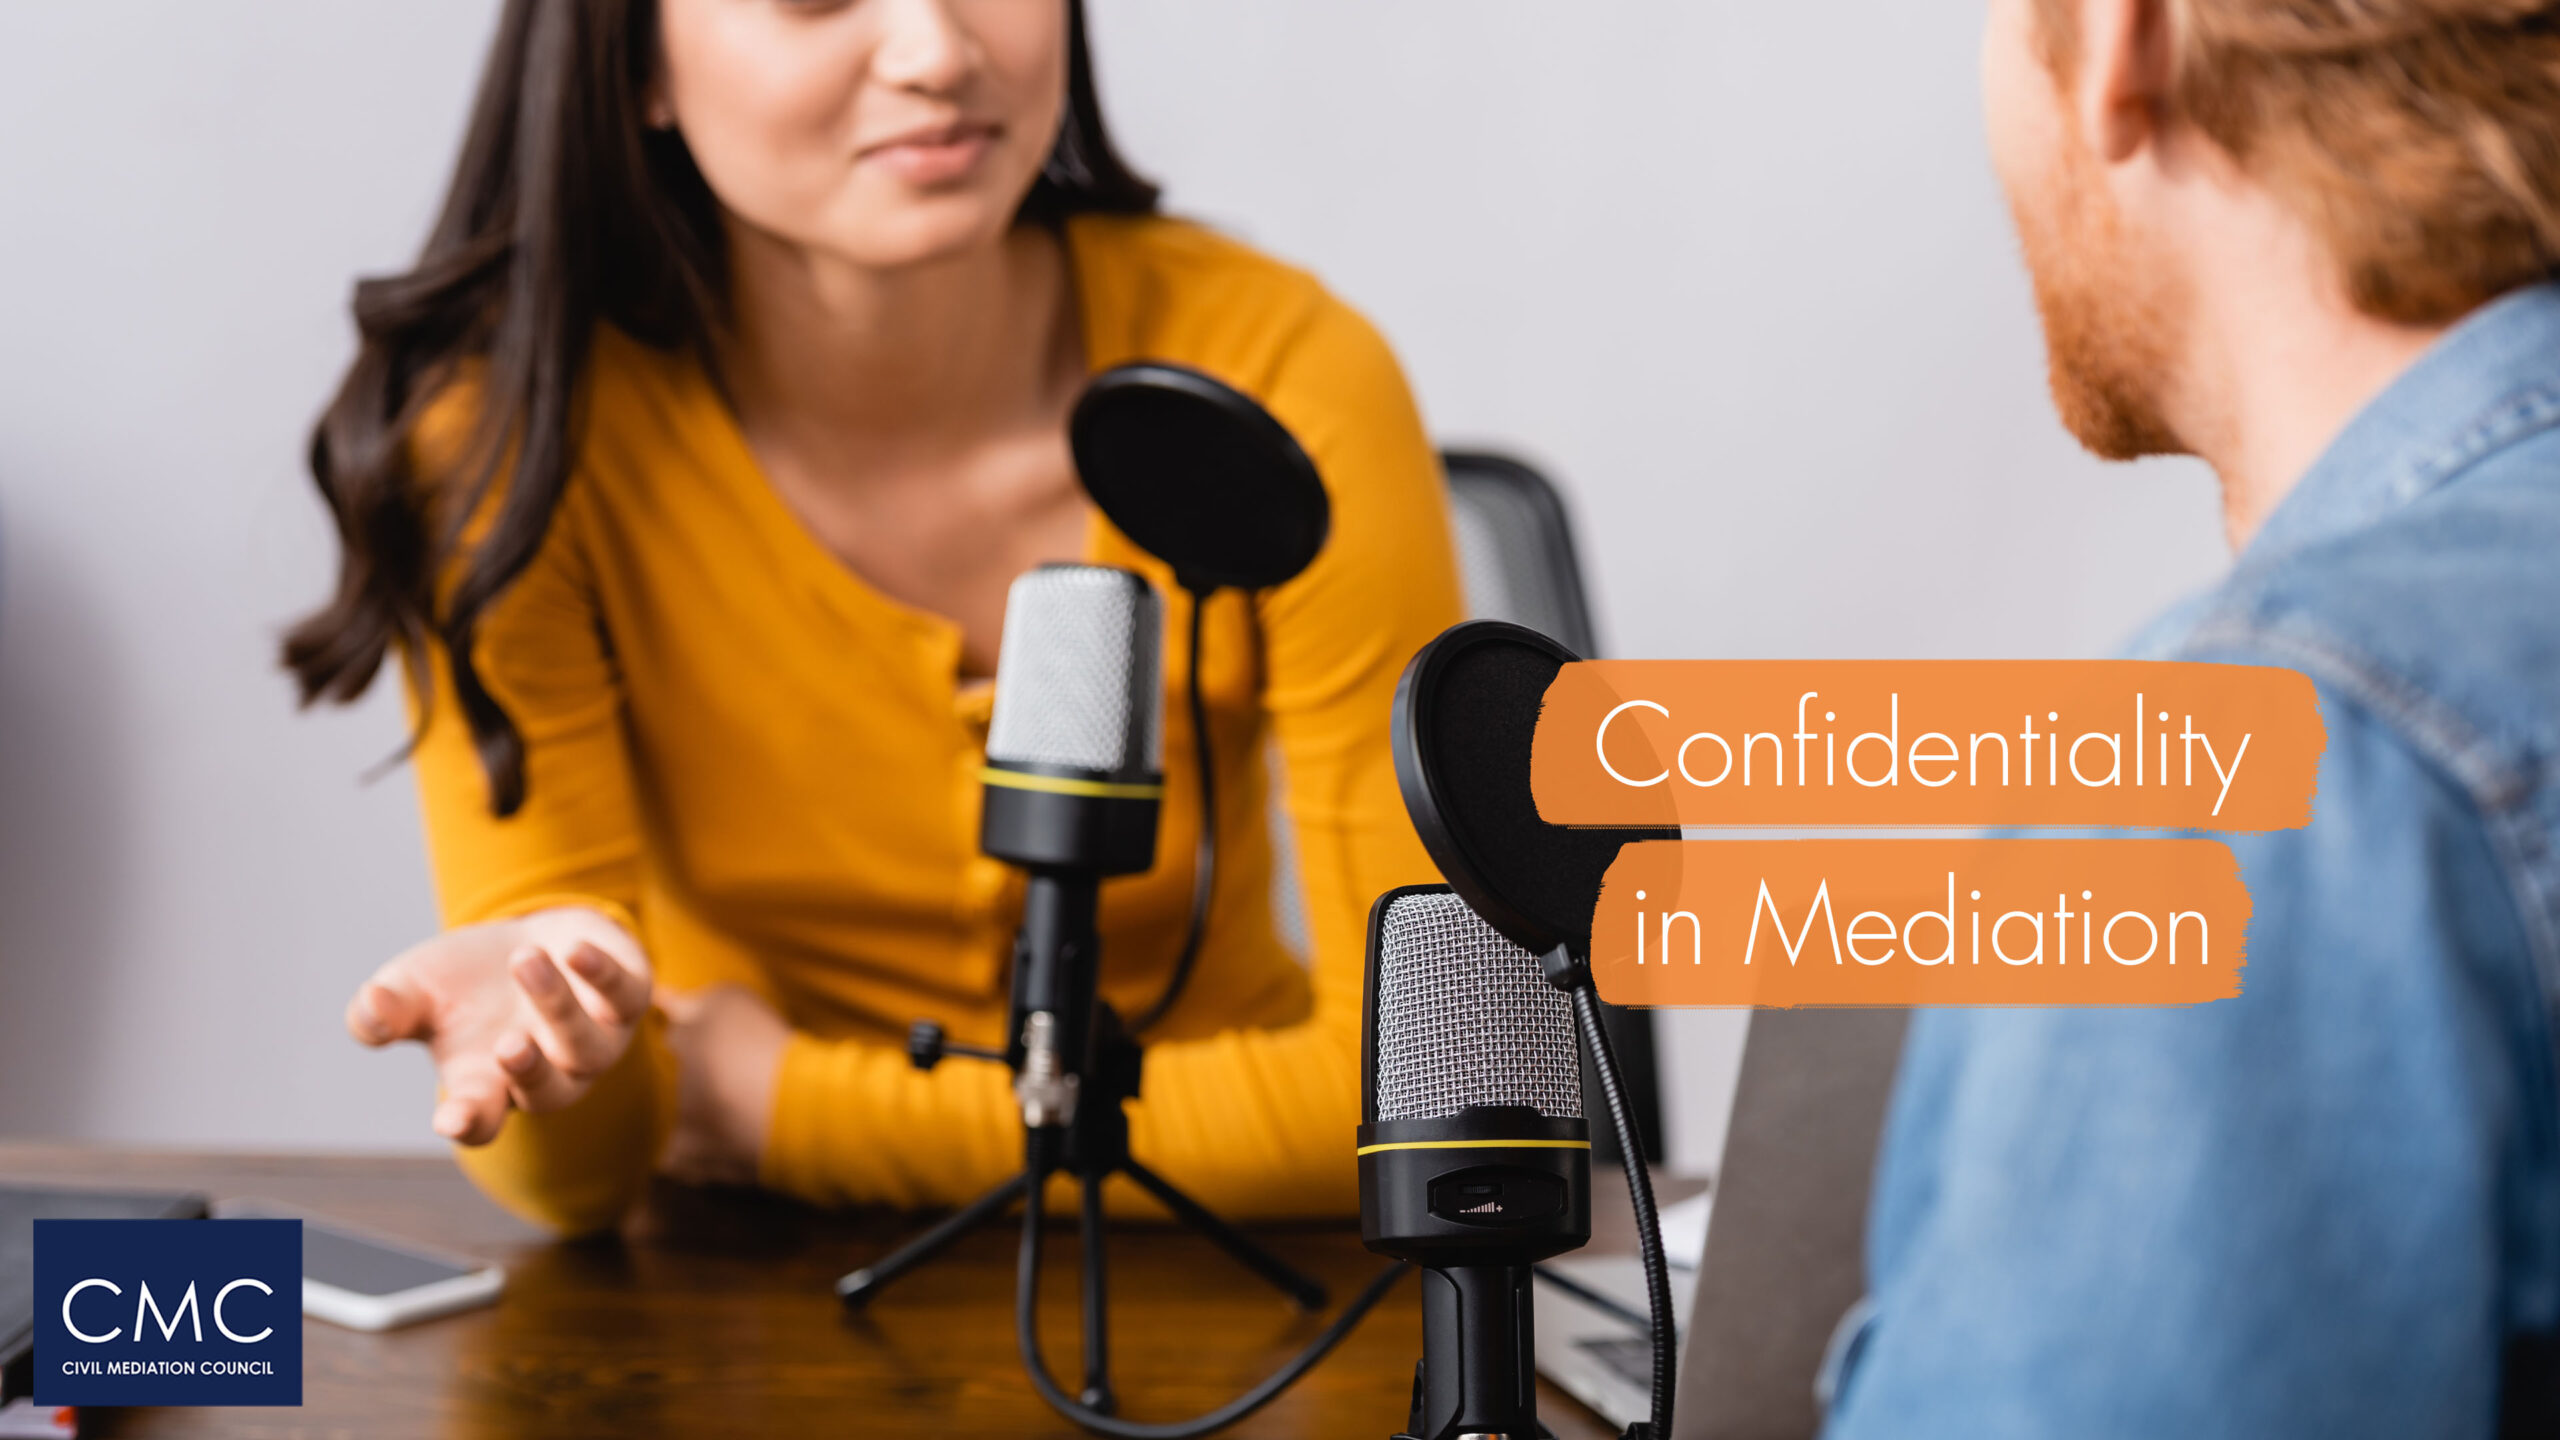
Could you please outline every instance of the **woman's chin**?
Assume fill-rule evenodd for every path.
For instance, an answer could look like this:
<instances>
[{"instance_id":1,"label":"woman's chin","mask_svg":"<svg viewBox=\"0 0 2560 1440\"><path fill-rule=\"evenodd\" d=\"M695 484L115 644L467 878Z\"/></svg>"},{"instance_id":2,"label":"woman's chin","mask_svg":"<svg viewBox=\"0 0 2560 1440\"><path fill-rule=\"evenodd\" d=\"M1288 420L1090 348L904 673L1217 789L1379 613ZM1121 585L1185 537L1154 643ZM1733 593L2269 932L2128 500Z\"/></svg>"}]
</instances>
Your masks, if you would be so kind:
<instances>
[{"instance_id":1,"label":"woman's chin","mask_svg":"<svg viewBox=\"0 0 2560 1440\"><path fill-rule=\"evenodd\" d=\"M847 263L878 270L905 269L947 261L998 245L1009 231L1020 204L1018 197L963 192L918 195L892 207L867 199L855 209L855 216L812 240L813 247L828 251Z\"/></svg>"}]
</instances>

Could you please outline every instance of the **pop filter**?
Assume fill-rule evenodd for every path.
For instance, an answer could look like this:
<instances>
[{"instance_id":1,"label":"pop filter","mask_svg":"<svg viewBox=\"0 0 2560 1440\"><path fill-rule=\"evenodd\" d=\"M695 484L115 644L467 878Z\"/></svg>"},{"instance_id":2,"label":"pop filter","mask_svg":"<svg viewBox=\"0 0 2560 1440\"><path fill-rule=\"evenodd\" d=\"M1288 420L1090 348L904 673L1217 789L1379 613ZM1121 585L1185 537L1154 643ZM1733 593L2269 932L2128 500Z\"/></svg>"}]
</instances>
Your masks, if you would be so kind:
<instances>
[{"instance_id":1,"label":"pop filter","mask_svg":"<svg viewBox=\"0 0 2560 1440\"><path fill-rule=\"evenodd\" d=\"M1640 839L1677 838L1677 830L1566 828L1540 819L1531 791L1531 746L1544 695L1563 665L1581 658L1552 638L1523 626L1497 621L1471 621L1450 628L1414 655L1400 680L1393 707L1392 745L1399 786L1416 830L1443 876L1475 912L1515 944L1541 956L1563 945L1578 958L1586 957L1602 877L1624 844Z\"/></svg>"},{"instance_id":2,"label":"pop filter","mask_svg":"<svg viewBox=\"0 0 2560 1440\"><path fill-rule=\"evenodd\" d=\"M1171 566L1181 586L1200 595L1224 586L1257 591L1299 575L1322 548L1329 531L1329 503L1315 464L1289 431L1252 398L1199 371L1157 361L1113 368L1092 379L1070 418L1069 436L1079 478L1100 511L1138 546Z\"/></svg>"}]
</instances>

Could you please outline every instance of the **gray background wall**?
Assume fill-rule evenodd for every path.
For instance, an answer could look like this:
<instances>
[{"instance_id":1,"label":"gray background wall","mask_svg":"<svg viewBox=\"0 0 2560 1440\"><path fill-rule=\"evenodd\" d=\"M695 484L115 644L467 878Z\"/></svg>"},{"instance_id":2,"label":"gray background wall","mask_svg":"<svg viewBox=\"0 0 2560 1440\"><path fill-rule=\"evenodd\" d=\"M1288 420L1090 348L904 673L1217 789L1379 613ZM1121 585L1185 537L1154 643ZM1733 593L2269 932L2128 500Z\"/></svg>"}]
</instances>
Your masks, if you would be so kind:
<instances>
[{"instance_id":1,"label":"gray background wall","mask_svg":"<svg viewBox=\"0 0 2560 1440\"><path fill-rule=\"evenodd\" d=\"M1653 656L2069 656L2102 653L2150 611L2222 564L2209 477L2188 462L2108 470L2078 455L2048 414L2032 312L1977 132L1974 5L1865 0L1830 6L1627 0L1092 0L1107 98L1131 153L1169 182L1173 204L1318 270L1396 341L1440 434L1515 448L1552 467L1574 501L1611 649ZM174 1144L425 1147L428 1071L417 1055L370 1056L341 1038L338 1009L366 970L433 924L406 777L361 778L399 743L397 702L300 717L269 655L281 623L325 589L329 538L297 466L303 431L351 346L342 303L350 276L400 266L425 228L495 5L457 0L101 0L0 10L0 687L0 1133ZM1737 1017L1700 1012L1672 1018L1674 1158L1697 1169L1717 1154Z\"/></svg>"}]
</instances>

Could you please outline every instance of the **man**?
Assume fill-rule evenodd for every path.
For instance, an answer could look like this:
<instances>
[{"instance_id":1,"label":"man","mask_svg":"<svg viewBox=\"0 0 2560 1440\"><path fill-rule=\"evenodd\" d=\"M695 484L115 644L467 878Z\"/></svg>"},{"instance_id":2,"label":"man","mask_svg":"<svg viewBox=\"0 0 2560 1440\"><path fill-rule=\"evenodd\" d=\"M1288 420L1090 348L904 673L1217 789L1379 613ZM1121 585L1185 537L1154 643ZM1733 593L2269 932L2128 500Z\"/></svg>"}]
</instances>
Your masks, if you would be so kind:
<instances>
[{"instance_id":1,"label":"man","mask_svg":"<svg viewBox=\"0 0 2560 1440\"><path fill-rule=\"evenodd\" d=\"M2218 471L2236 569L2217 590L2160 623L2141 654L2295 667L2316 681L2328 734L2313 823L2298 832L2232 838L2255 902L2243 996L2192 1010L1934 1011L1915 1022L1870 1219L1871 1299L1835 1346L1832 1437L2392 1437L2560 1434L2552 1337L2560 1328L2560 641L2560 227L2560 5L2529 0L1993 0L1983 68L1991 145L2037 289L2058 407L2074 435L2105 457L2192 452Z\"/></svg>"}]
</instances>

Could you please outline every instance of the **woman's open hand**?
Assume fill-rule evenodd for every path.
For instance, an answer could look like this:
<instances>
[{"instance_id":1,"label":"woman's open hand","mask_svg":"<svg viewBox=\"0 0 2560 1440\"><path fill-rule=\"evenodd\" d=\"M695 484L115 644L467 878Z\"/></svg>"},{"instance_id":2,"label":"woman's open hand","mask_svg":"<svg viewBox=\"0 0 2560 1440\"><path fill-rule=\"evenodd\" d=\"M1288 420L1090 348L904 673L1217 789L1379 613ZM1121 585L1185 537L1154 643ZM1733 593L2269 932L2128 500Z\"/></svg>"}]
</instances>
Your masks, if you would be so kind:
<instances>
[{"instance_id":1,"label":"woman's open hand","mask_svg":"<svg viewBox=\"0 0 2560 1440\"><path fill-rule=\"evenodd\" d=\"M445 931L384 964L351 1000L345 1020L352 1035L370 1047L412 1039L429 1047L443 1095L431 1121L436 1132L466 1145L482 1145L496 1137L511 1107L535 1113L565 1108L623 1054L652 1001L651 969L636 939L597 910L569 907Z\"/></svg>"}]
</instances>

